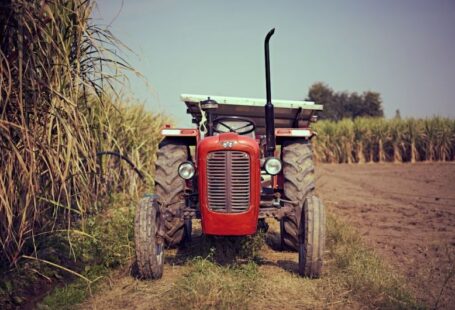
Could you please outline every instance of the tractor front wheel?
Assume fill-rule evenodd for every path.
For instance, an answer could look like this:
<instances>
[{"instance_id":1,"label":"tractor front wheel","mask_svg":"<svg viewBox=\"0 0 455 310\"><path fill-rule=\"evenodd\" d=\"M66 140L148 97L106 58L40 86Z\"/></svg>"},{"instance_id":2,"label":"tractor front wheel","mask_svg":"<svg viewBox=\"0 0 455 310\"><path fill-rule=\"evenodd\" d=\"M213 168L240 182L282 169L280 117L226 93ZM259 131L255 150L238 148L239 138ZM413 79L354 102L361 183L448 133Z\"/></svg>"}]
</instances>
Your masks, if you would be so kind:
<instances>
[{"instance_id":1,"label":"tractor front wheel","mask_svg":"<svg viewBox=\"0 0 455 310\"><path fill-rule=\"evenodd\" d=\"M139 278L146 279L157 279L161 278L163 273L164 251L163 241L158 240L157 236L158 230L161 224L159 206L156 194L142 199L136 210L134 231L135 239L136 263L137 271Z\"/></svg>"},{"instance_id":2,"label":"tractor front wheel","mask_svg":"<svg viewBox=\"0 0 455 310\"><path fill-rule=\"evenodd\" d=\"M298 250L299 258L299 275L312 278L319 278L322 272L323 260L323 256L325 248L325 226L326 219L324 206L316 196L311 196L306 198L305 202L301 211L301 216L299 228L299 246Z\"/></svg>"}]
</instances>

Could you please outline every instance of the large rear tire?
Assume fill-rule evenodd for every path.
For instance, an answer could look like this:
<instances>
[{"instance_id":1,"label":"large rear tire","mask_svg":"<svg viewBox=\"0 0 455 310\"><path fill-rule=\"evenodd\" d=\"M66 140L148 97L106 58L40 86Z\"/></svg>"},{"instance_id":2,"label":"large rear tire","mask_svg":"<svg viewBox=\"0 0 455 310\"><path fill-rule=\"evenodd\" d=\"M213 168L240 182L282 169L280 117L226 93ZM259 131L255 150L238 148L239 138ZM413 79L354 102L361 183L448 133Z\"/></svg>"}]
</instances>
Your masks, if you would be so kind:
<instances>
[{"instance_id":1,"label":"large rear tire","mask_svg":"<svg viewBox=\"0 0 455 310\"><path fill-rule=\"evenodd\" d=\"M162 242L158 242L157 235L158 229L160 225L160 221L159 206L156 194L142 199L136 209L134 233L135 237L136 265L139 278L144 279L157 279L161 278L163 273L164 253L164 248Z\"/></svg>"},{"instance_id":2,"label":"large rear tire","mask_svg":"<svg viewBox=\"0 0 455 310\"><path fill-rule=\"evenodd\" d=\"M313 195L315 187L314 176L314 166L312 158L312 150L309 141L305 140L291 140L283 143L281 155L283 164L284 184L284 194L287 199L294 202L297 207L303 205L305 198ZM291 215L283 217L280 222L280 227L281 245L282 249L299 250L299 227L301 215L301 208L295 207L295 213Z\"/></svg>"},{"instance_id":3,"label":"large rear tire","mask_svg":"<svg viewBox=\"0 0 455 310\"><path fill-rule=\"evenodd\" d=\"M316 196L311 196L306 198L303 208L300 213L301 215L299 230L299 275L311 278L318 278L322 275L323 260L323 256L325 249L325 239L326 219L324 206Z\"/></svg>"},{"instance_id":4,"label":"large rear tire","mask_svg":"<svg viewBox=\"0 0 455 310\"><path fill-rule=\"evenodd\" d=\"M188 146L171 140L163 140L157 153L157 158L155 166L155 192L159 197L164 205L164 222L165 242L168 247L173 247L178 245L184 240L185 228L182 211L185 206L185 200L184 196L185 182L178 174L178 168L181 163L187 161L189 156L189 150Z\"/></svg>"}]
</instances>

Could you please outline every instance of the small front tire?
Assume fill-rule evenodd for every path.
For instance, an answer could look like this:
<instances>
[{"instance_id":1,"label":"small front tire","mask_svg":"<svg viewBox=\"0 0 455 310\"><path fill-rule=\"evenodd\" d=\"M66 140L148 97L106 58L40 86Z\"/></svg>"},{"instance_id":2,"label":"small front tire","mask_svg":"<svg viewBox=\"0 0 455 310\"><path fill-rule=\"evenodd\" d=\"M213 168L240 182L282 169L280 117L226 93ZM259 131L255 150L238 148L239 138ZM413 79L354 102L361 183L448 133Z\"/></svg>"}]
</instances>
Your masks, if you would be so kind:
<instances>
[{"instance_id":1,"label":"small front tire","mask_svg":"<svg viewBox=\"0 0 455 310\"><path fill-rule=\"evenodd\" d=\"M323 256L325 249L325 238L326 220L324 204L315 196L309 196L306 199L302 209L299 227L299 246L298 250L299 258L299 274L302 276L312 278L318 278L322 275L323 260Z\"/></svg>"},{"instance_id":2,"label":"small front tire","mask_svg":"<svg viewBox=\"0 0 455 310\"><path fill-rule=\"evenodd\" d=\"M164 244L157 239L157 234L160 224L160 214L159 205L156 194L142 199L136 209L135 222L135 231L136 265L139 278L144 279L157 279L161 278L163 273L164 253Z\"/></svg>"}]
</instances>

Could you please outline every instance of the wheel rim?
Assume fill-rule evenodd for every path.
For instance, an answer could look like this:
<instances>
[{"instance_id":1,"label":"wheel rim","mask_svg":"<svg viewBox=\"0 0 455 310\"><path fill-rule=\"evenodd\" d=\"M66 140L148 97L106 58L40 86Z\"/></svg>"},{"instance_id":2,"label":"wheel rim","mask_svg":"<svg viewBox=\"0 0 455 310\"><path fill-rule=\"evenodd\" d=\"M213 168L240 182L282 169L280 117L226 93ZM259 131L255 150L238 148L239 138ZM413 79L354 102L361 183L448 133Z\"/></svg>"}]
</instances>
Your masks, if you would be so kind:
<instances>
[{"instance_id":1,"label":"wheel rim","mask_svg":"<svg viewBox=\"0 0 455 310\"><path fill-rule=\"evenodd\" d=\"M299 256L299 268L300 274L304 274L305 273L306 265L306 256L305 243L303 239L304 239L305 234L302 228L299 228L302 230L298 233L300 234L299 239L299 248L298 252Z\"/></svg>"},{"instance_id":2,"label":"wheel rim","mask_svg":"<svg viewBox=\"0 0 455 310\"><path fill-rule=\"evenodd\" d=\"M156 247L156 258L157 264L162 265L163 263L163 253L164 253L163 249L163 245L161 244L157 244Z\"/></svg>"},{"instance_id":3,"label":"wheel rim","mask_svg":"<svg viewBox=\"0 0 455 310\"><path fill-rule=\"evenodd\" d=\"M159 229L160 223L161 225L160 221L161 213L157 210L155 218L155 253L156 261L158 265L162 265L163 263L163 255L164 253L163 248L163 244L161 243L157 243L157 237Z\"/></svg>"}]
</instances>

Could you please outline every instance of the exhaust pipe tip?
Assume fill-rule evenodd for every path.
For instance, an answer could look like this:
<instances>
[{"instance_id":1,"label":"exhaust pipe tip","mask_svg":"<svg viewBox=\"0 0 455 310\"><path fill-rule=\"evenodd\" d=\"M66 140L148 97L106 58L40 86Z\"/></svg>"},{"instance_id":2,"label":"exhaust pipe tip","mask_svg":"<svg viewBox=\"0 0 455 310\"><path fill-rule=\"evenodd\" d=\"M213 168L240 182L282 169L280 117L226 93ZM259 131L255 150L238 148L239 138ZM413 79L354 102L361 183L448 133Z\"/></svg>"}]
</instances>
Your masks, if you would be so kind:
<instances>
[{"instance_id":1,"label":"exhaust pipe tip","mask_svg":"<svg viewBox=\"0 0 455 310\"><path fill-rule=\"evenodd\" d=\"M266 40L267 42L274 33L275 31L275 28L272 28L267 34L266 36Z\"/></svg>"}]
</instances>

